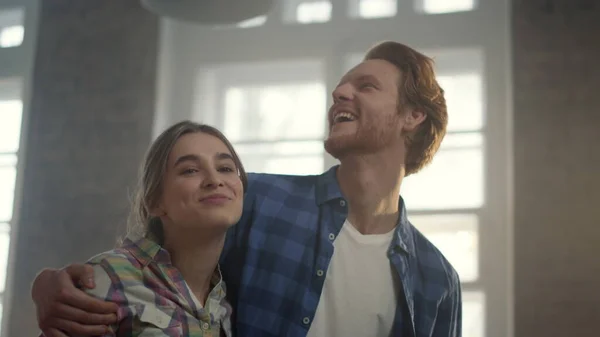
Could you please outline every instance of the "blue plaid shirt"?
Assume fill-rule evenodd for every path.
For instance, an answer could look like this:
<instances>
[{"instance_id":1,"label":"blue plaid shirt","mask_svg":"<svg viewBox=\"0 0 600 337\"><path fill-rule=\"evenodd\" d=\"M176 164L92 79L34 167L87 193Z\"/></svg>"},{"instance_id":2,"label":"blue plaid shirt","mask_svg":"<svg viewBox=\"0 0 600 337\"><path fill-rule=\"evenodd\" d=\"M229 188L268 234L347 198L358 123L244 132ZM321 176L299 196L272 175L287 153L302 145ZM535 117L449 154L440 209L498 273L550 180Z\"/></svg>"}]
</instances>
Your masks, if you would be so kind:
<instances>
[{"instance_id":1,"label":"blue plaid shirt","mask_svg":"<svg viewBox=\"0 0 600 337\"><path fill-rule=\"evenodd\" d=\"M333 253L333 244L347 216L347 203L339 188L334 167L322 175L314 176L293 176L262 174L250 174L242 218L228 233L222 259L222 272L228 288L228 298L234 309L234 333L239 337L260 336L274 336L305 337L315 314L322 290L327 269ZM392 336L411 337L461 337L461 293L458 275L449 263L435 247L407 221L404 203L400 198L400 215L395 235L387 255L398 276L402 292L399 296ZM316 273L321 269L326 273Z\"/></svg>"}]
</instances>

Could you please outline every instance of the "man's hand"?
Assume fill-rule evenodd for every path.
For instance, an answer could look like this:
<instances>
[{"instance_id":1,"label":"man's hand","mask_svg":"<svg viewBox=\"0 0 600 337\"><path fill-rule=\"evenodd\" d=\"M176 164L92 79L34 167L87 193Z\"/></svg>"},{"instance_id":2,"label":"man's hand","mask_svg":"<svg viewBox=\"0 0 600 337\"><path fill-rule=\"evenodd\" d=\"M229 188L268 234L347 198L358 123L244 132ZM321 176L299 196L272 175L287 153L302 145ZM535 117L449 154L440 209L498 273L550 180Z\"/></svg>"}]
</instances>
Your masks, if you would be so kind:
<instances>
[{"instance_id":1,"label":"man's hand","mask_svg":"<svg viewBox=\"0 0 600 337\"><path fill-rule=\"evenodd\" d=\"M32 288L32 298L36 306L37 312L38 325L46 337L66 337L70 335L89 336L96 336L105 334L108 330L108 325L116 323L118 306L114 303L104 301L94 298L76 287L76 283L81 287L91 289L95 287L92 266L80 264L73 264L59 270L51 269L44 269L35 279Z\"/></svg>"}]
</instances>

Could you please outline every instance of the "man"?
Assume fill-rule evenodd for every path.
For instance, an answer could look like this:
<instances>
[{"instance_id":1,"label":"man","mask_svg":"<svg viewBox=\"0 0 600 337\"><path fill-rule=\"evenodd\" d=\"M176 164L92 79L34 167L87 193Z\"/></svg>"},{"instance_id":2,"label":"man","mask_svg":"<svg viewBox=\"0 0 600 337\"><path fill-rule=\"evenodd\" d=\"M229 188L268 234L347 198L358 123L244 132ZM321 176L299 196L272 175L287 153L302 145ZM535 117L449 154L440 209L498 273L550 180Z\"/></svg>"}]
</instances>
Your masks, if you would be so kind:
<instances>
[{"instance_id":1,"label":"man","mask_svg":"<svg viewBox=\"0 0 600 337\"><path fill-rule=\"evenodd\" d=\"M223 276L227 284L229 298L234 309L237 336L351 336L456 337L461 335L461 300L460 283L456 272L438 250L408 222L404 202L399 195L403 177L415 173L431 161L445 134L447 113L443 91L435 80L432 60L408 47L395 42L384 42L372 48L361 63L346 74L333 92L333 104L328 112L329 132L324 148L341 163L320 176L290 176L263 174L250 174L242 219L229 233L221 260ZM81 265L72 265L63 270L45 270L36 279L32 291L37 307L40 326L48 337L65 336L60 330L72 334L101 335L103 326L114 320L114 306L89 297L72 285L90 278L90 271Z\"/></svg>"}]
</instances>

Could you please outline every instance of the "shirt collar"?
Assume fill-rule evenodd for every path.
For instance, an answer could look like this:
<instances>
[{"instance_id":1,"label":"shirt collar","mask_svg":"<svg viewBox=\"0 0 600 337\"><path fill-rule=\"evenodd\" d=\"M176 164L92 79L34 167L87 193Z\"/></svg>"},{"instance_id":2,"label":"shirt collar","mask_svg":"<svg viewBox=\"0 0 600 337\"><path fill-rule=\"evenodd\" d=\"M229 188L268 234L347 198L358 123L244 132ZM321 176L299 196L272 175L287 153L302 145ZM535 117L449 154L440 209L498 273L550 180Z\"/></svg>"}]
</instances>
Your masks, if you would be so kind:
<instances>
[{"instance_id":1,"label":"shirt collar","mask_svg":"<svg viewBox=\"0 0 600 337\"><path fill-rule=\"evenodd\" d=\"M399 210L399 215L392 244L390 254L398 250L399 249L411 255L414 255L415 247L414 248L413 229L408 220L405 206L403 198L400 196L398 208ZM336 173L339 165L334 166L324 173L317 177L316 192L316 202L318 206L320 206L331 201L336 200L345 199L342 193L337 180Z\"/></svg>"},{"instance_id":2,"label":"shirt collar","mask_svg":"<svg viewBox=\"0 0 600 337\"><path fill-rule=\"evenodd\" d=\"M146 266L153 261L171 264L171 261L169 253L153 240L136 233L128 234L123 243L123 248L130 252L143 266Z\"/></svg>"},{"instance_id":3,"label":"shirt collar","mask_svg":"<svg viewBox=\"0 0 600 337\"><path fill-rule=\"evenodd\" d=\"M145 267L153 261L166 264L171 264L170 254L157 243L151 239L135 233L129 233L125 239L122 247L127 250ZM219 286L218 296L225 296L224 289L223 291L224 284L222 284L222 276L220 266L218 264L211 278L211 286Z\"/></svg>"},{"instance_id":4,"label":"shirt collar","mask_svg":"<svg viewBox=\"0 0 600 337\"><path fill-rule=\"evenodd\" d=\"M337 179L336 175L337 169L340 165L336 165L331 168L317 178L316 195L316 201L318 206L333 200L343 199L344 198L341 192Z\"/></svg>"}]
</instances>

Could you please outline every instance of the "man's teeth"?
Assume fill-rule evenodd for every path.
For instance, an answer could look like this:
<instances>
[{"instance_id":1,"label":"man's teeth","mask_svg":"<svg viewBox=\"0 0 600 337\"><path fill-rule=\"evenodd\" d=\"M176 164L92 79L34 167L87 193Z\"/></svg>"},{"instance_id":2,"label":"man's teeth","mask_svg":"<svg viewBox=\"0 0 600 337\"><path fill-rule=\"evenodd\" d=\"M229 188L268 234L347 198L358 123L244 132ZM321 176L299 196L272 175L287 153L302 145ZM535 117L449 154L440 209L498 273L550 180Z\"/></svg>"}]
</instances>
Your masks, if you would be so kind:
<instances>
[{"instance_id":1,"label":"man's teeth","mask_svg":"<svg viewBox=\"0 0 600 337\"><path fill-rule=\"evenodd\" d=\"M335 115L334 122L338 122L353 121L355 120L355 116L349 113L345 112L340 112Z\"/></svg>"}]
</instances>

